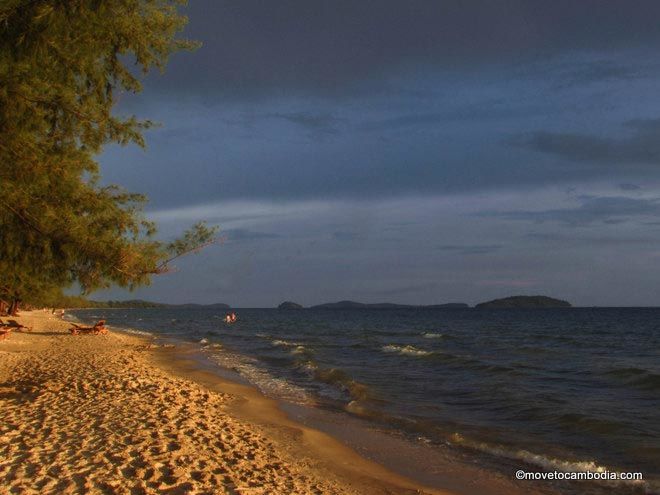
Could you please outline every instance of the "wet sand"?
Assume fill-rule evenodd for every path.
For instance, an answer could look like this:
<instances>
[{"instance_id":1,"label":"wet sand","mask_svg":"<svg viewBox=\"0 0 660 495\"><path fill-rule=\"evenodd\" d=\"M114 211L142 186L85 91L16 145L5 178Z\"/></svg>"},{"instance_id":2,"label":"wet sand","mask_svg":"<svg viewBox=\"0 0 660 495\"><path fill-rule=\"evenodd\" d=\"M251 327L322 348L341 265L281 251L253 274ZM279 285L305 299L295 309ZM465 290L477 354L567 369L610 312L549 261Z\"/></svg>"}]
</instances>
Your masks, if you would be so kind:
<instances>
[{"instance_id":1,"label":"wet sand","mask_svg":"<svg viewBox=\"0 0 660 495\"><path fill-rule=\"evenodd\" d=\"M250 387L232 382L200 368L178 348L157 346L145 339L113 331L106 335L69 335L67 323L43 311L25 312L15 320L34 329L30 332L14 332L0 344L0 486L2 493L207 494L416 494L484 493L477 480L456 491L428 488L368 460L328 434L292 421L274 402ZM501 486L493 487L492 493L531 493L501 479Z\"/></svg>"}]
</instances>

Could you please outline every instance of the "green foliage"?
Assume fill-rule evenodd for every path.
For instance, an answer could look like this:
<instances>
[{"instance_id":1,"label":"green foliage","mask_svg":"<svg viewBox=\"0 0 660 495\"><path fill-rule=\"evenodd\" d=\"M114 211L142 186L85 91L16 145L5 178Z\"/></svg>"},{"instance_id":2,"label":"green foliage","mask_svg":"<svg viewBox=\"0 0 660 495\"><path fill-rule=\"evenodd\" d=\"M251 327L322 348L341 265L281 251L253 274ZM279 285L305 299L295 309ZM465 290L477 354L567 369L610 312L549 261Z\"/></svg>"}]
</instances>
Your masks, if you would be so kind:
<instances>
[{"instance_id":1,"label":"green foliage","mask_svg":"<svg viewBox=\"0 0 660 495\"><path fill-rule=\"evenodd\" d=\"M76 283L86 292L114 284L130 288L149 283L150 276L167 271L171 260L212 241L215 231L199 223L179 240L167 244L154 239L155 226L142 215L143 196L126 192L117 186L101 187L96 156L107 143L144 145L142 131L151 126L152 122L113 115L112 110L121 93L141 91L140 77L154 69L163 70L169 55L176 50L194 48L195 43L175 38L188 21L176 8L186 2L171 0L5 0L0 3L0 296L12 298L47 296L54 290Z\"/></svg>"}]
</instances>

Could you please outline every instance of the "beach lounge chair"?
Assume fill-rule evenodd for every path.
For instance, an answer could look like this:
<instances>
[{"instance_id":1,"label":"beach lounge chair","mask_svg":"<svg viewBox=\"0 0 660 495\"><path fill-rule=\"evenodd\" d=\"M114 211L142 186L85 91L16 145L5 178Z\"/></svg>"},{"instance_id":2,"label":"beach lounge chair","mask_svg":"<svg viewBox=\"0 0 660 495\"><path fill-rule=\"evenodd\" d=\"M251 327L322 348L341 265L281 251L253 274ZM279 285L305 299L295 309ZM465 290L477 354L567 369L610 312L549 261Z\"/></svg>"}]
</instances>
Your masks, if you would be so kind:
<instances>
[{"instance_id":1,"label":"beach lounge chair","mask_svg":"<svg viewBox=\"0 0 660 495\"><path fill-rule=\"evenodd\" d=\"M10 331L16 329L14 330L27 331L32 331L32 328L26 326L19 323L15 320L10 320L6 323L1 320L0 321L0 331L6 329Z\"/></svg>"},{"instance_id":2,"label":"beach lounge chair","mask_svg":"<svg viewBox=\"0 0 660 495\"><path fill-rule=\"evenodd\" d=\"M73 323L69 331L72 335L87 334L92 334L96 335L101 334L107 334L108 330L105 324L105 320L99 320L95 325L91 326L84 326Z\"/></svg>"}]
</instances>

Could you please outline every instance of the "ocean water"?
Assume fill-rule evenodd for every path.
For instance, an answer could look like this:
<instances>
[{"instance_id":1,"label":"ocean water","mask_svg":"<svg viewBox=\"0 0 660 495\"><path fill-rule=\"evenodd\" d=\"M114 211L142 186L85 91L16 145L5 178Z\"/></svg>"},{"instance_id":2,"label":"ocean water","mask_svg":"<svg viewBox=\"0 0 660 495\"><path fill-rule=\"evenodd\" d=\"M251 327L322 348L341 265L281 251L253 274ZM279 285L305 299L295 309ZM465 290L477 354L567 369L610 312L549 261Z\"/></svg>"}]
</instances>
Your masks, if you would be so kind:
<instances>
[{"instance_id":1,"label":"ocean water","mask_svg":"<svg viewBox=\"0 0 660 495\"><path fill-rule=\"evenodd\" d=\"M660 488L660 308L575 308L571 309L500 310L453 309L421 310L305 310L239 309L237 323L229 325L221 321L225 313L207 309L92 309L73 312L82 321L106 318L109 325L194 343L217 364L232 369L273 398L354 415L427 444L452 448L530 470L601 470L643 472L644 482L602 486L603 493L657 493ZM576 487L559 485L573 494ZM589 487L596 494L601 487ZM577 492L586 493L585 484Z\"/></svg>"}]
</instances>

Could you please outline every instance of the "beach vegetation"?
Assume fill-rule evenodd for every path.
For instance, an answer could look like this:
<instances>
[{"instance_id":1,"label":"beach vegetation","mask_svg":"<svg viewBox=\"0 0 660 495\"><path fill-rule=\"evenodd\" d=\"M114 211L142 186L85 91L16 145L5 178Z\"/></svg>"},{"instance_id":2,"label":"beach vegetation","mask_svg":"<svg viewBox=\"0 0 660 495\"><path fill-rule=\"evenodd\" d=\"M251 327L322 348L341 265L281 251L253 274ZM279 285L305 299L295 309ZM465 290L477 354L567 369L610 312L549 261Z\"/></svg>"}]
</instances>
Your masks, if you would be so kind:
<instances>
[{"instance_id":1,"label":"beach vegetation","mask_svg":"<svg viewBox=\"0 0 660 495\"><path fill-rule=\"evenodd\" d=\"M155 124L132 115L117 115L115 107L121 95L141 92L143 78L153 71L163 70L171 53L196 48L196 43L178 37L188 20L178 10L186 2L173 0L4 0L0 7L0 298L12 302L12 311L20 300L47 298L64 287L77 286L85 293L112 285L131 288L150 283L151 276L169 271L173 260L214 241L215 229L200 222L178 239L167 243L156 236L156 227L143 213L146 197L102 182L97 157L107 144L146 146L143 132Z\"/></svg>"}]
</instances>

